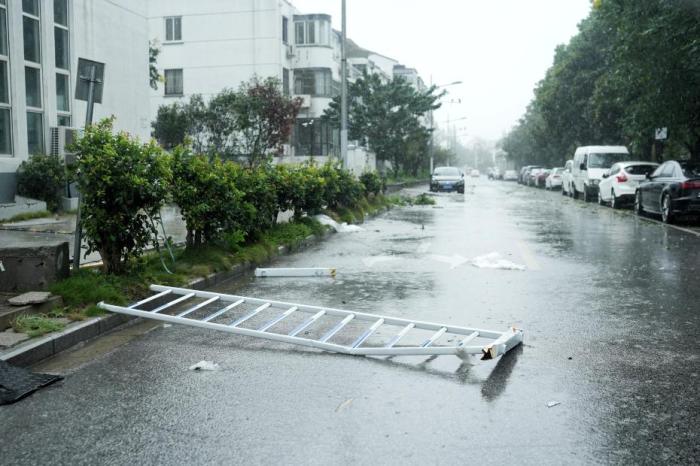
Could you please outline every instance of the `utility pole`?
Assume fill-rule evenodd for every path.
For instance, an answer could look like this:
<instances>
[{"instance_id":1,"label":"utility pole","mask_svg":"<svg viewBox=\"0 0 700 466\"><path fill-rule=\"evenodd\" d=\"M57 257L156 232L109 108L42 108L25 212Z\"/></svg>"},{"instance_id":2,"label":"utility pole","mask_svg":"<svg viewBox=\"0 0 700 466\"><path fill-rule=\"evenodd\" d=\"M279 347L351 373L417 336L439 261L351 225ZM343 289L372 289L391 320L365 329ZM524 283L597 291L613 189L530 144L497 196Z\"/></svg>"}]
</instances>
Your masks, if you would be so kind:
<instances>
[{"instance_id":1,"label":"utility pole","mask_svg":"<svg viewBox=\"0 0 700 466\"><path fill-rule=\"evenodd\" d=\"M347 41L346 18L346 0L342 0L342 28L341 51L341 117L340 140L341 157L344 168L348 168L348 109L347 68L346 39Z\"/></svg>"}]
</instances>

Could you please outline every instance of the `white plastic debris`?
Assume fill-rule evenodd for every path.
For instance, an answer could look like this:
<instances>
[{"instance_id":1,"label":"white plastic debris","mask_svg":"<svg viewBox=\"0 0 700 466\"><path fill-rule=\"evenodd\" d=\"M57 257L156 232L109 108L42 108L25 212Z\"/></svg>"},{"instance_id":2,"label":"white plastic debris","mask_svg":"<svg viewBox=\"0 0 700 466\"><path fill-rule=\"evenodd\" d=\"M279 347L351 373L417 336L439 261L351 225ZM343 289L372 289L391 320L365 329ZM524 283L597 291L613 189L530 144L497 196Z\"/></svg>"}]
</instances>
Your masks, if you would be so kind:
<instances>
[{"instance_id":1,"label":"white plastic debris","mask_svg":"<svg viewBox=\"0 0 700 466\"><path fill-rule=\"evenodd\" d=\"M327 216L320 214L313 217L323 225L327 225L334 229L337 233L346 233L364 231L364 229L356 225L349 225L346 223L339 223Z\"/></svg>"},{"instance_id":2,"label":"white plastic debris","mask_svg":"<svg viewBox=\"0 0 700 466\"><path fill-rule=\"evenodd\" d=\"M547 407L550 408L554 407L561 404L561 402L557 401L551 401L547 403Z\"/></svg>"},{"instance_id":3,"label":"white plastic debris","mask_svg":"<svg viewBox=\"0 0 700 466\"><path fill-rule=\"evenodd\" d=\"M204 361L204 360L190 366L189 370L198 371L216 371L220 370L220 366L212 361Z\"/></svg>"},{"instance_id":4,"label":"white plastic debris","mask_svg":"<svg viewBox=\"0 0 700 466\"><path fill-rule=\"evenodd\" d=\"M526 270L525 266L517 264L505 259L497 252L493 252L472 259L471 263L476 267L481 268L511 270Z\"/></svg>"},{"instance_id":5,"label":"white plastic debris","mask_svg":"<svg viewBox=\"0 0 700 466\"><path fill-rule=\"evenodd\" d=\"M257 268L255 271L255 277L331 277L335 278L336 274L336 268Z\"/></svg>"}]
</instances>

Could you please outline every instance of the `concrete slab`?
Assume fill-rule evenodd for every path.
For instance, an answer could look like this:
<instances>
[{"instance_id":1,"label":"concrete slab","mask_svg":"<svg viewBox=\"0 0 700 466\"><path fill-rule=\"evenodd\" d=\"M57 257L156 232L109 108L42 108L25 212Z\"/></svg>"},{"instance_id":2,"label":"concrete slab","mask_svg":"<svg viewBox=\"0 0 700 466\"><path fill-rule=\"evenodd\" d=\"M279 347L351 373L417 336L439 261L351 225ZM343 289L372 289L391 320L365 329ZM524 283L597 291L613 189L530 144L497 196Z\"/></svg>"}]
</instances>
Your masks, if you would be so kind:
<instances>
[{"instance_id":1,"label":"concrete slab","mask_svg":"<svg viewBox=\"0 0 700 466\"><path fill-rule=\"evenodd\" d=\"M29 335L22 333L16 333L13 329L9 329L3 332L0 332L0 347L8 348L20 343L29 339Z\"/></svg>"},{"instance_id":2,"label":"concrete slab","mask_svg":"<svg viewBox=\"0 0 700 466\"><path fill-rule=\"evenodd\" d=\"M31 291L12 298L8 299L8 303L13 306L23 306L33 304L40 304L48 301L52 296L50 292L41 292Z\"/></svg>"}]
</instances>

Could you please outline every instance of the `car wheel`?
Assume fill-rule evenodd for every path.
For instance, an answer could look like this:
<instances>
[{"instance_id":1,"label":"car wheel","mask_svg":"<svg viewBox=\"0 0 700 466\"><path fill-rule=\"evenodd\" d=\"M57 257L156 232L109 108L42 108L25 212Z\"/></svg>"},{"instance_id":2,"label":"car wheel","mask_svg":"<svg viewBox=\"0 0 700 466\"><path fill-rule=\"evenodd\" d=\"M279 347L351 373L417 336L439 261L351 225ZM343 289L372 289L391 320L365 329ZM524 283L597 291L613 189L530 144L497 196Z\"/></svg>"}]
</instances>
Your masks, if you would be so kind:
<instances>
[{"instance_id":1,"label":"car wheel","mask_svg":"<svg viewBox=\"0 0 700 466\"><path fill-rule=\"evenodd\" d=\"M616 196L614 190L611 190L611 198L610 205L612 209L616 209L620 208L620 201Z\"/></svg>"},{"instance_id":2,"label":"car wheel","mask_svg":"<svg viewBox=\"0 0 700 466\"><path fill-rule=\"evenodd\" d=\"M672 204L671 199L669 194L664 194L662 198L661 205L662 222L669 224L673 222L672 211Z\"/></svg>"},{"instance_id":3,"label":"car wheel","mask_svg":"<svg viewBox=\"0 0 700 466\"><path fill-rule=\"evenodd\" d=\"M634 209L637 215L643 215L644 211L642 203L642 193L638 190L635 194Z\"/></svg>"}]
</instances>

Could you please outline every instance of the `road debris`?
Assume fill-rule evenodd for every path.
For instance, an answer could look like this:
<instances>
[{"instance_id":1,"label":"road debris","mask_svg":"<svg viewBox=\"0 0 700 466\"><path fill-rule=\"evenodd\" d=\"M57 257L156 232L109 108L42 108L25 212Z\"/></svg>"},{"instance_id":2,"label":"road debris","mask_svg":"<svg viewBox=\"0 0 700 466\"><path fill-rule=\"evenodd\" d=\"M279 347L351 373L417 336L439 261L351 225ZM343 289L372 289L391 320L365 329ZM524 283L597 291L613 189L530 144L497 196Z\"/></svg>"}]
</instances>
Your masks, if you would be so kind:
<instances>
[{"instance_id":1,"label":"road debris","mask_svg":"<svg viewBox=\"0 0 700 466\"><path fill-rule=\"evenodd\" d=\"M218 364L211 361L207 361L203 360L191 366L190 366L189 370L196 371L219 371L220 367Z\"/></svg>"},{"instance_id":2,"label":"road debris","mask_svg":"<svg viewBox=\"0 0 700 466\"><path fill-rule=\"evenodd\" d=\"M497 252L493 252L475 258L471 260L472 265L479 268L497 269L506 270L517 270L522 271L526 270L525 266L503 259L501 255Z\"/></svg>"},{"instance_id":3,"label":"road debris","mask_svg":"<svg viewBox=\"0 0 700 466\"><path fill-rule=\"evenodd\" d=\"M547 403L547 407L550 408L554 407L561 404L561 402L557 401L551 401Z\"/></svg>"},{"instance_id":4,"label":"road debris","mask_svg":"<svg viewBox=\"0 0 700 466\"><path fill-rule=\"evenodd\" d=\"M364 231L364 228L360 227L356 225L349 225L345 222L339 223L334 220L328 216L323 214L314 216L317 221L323 225L329 226L339 233L347 233Z\"/></svg>"},{"instance_id":5,"label":"road debris","mask_svg":"<svg viewBox=\"0 0 700 466\"><path fill-rule=\"evenodd\" d=\"M255 277L329 277L336 278L336 268L319 268L257 268L255 271Z\"/></svg>"}]
</instances>

